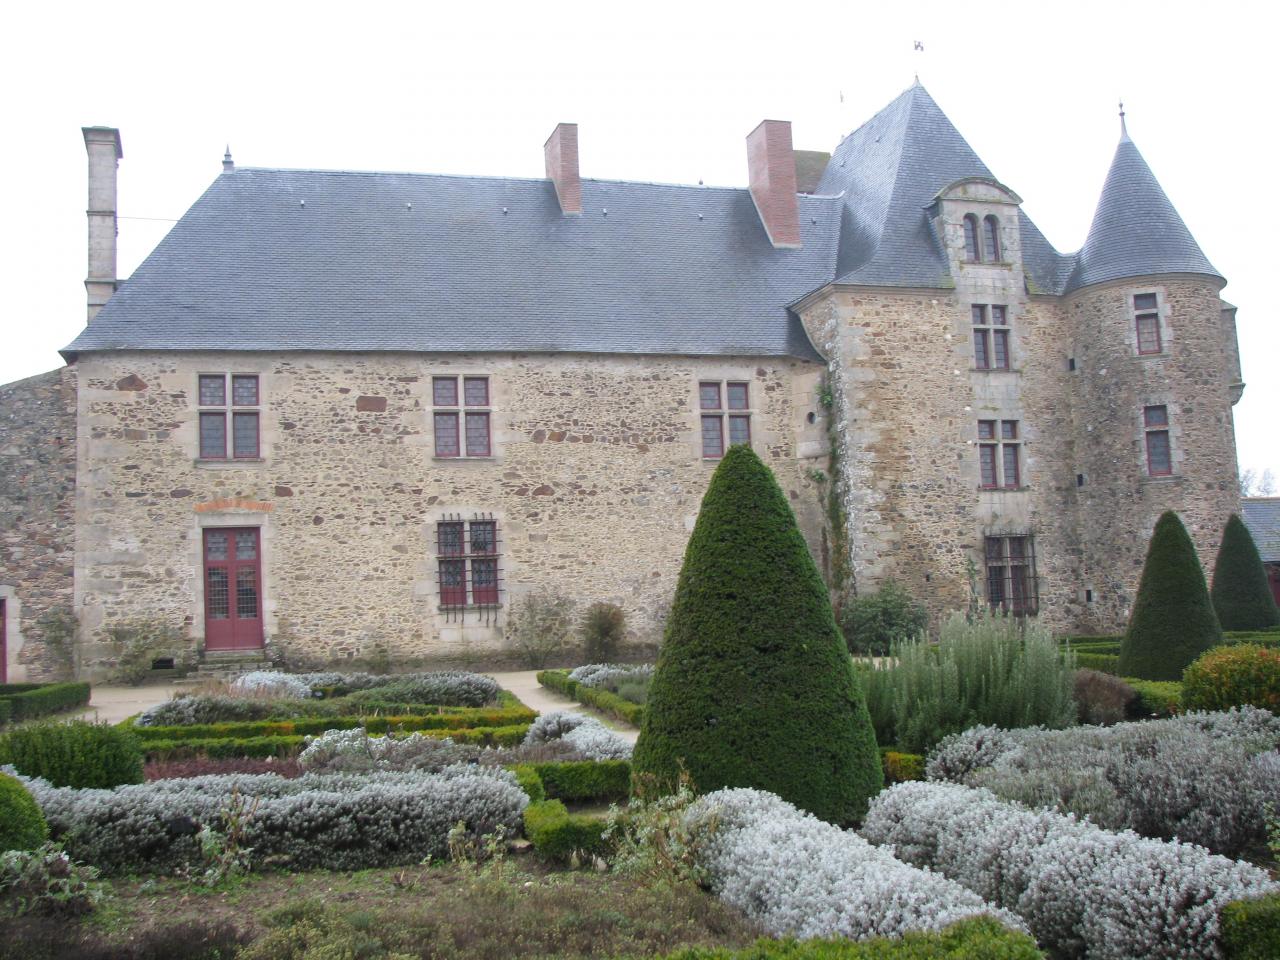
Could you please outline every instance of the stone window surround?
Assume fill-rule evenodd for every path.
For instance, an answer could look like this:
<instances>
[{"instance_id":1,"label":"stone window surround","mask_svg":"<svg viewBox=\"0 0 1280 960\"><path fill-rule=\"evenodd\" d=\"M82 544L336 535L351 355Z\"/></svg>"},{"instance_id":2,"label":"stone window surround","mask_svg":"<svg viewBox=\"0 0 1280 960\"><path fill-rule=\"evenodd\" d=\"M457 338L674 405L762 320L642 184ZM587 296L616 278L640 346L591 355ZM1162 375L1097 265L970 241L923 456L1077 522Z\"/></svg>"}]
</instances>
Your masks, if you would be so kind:
<instances>
[{"instance_id":1,"label":"stone window surround","mask_svg":"<svg viewBox=\"0 0 1280 960\"><path fill-rule=\"evenodd\" d=\"M693 436L696 458L706 464L716 466L723 458L724 452L717 456L706 456L703 449L702 430L701 384L706 383L719 383L721 406L719 411L708 410L706 415L714 415L718 412L722 418L722 450L727 453L729 436L727 418L729 414L748 417L748 446L755 450L757 444L756 425L760 411L757 402L761 388L750 371L728 368L715 368L696 372L691 384L692 408L694 413ZM747 408L729 410L727 388L730 383L747 385Z\"/></svg>"},{"instance_id":2,"label":"stone window surround","mask_svg":"<svg viewBox=\"0 0 1280 960\"><path fill-rule=\"evenodd\" d=\"M995 540L1002 541L1004 563L1001 569L1011 569L1019 564L1008 563L1008 541L1018 539L1025 541L1023 563L1029 575L1027 579L1027 590L1024 596L1025 607L1022 611L1014 612L1015 616L1035 615L1038 611L1042 591L1037 567L1036 536L1034 531L1025 527L1006 529L1002 525L982 531L978 565L983 575L983 590L984 598L990 607L990 574L988 549L989 541Z\"/></svg>"},{"instance_id":3,"label":"stone window surround","mask_svg":"<svg viewBox=\"0 0 1280 960\"><path fill-rule=\"evenodd\" d=\"M1177 404L1165 394L1151 394L1140 397L1134 419L1134 447L1136 454L1136 461L1142 481L1148 483L1164 483L1182 480L1182 467L1184 462L1181 421L1181 411ZM1149 471L1147 455L1145 412L1146 407L1163 406L1167 412L1171 470L1169 474L1152 475Z\"/></svg>"},{"instance_id":4,"label":"stone window surround","mask_svg":"<svg viewBox=\"0 0 1280 960\"><path fill-rule=\"evenodd\" d=\"M979 213L968 209L957 222L960 237L959 256L959 265L966 267L1012 267L1014 263L1007 257L1007 226L1004 218L991 213ZM988 257L986 236L989 223L994 223L998 257ZM968 244L966 238L969 223L976 231L977 259L970 259L968 255Z\"/></svg>"},{"instance_id":5,"label":"stone window surround","mask_svg":"<svg viewBox=\"0 0 1280 960\"><path fill-rule=\"evenodd\" d=\"M261 593L259 599L263 616L264 639L268 641L277 631L270 573L274 557L274 530L270 523L270 514L262 511L239 508L229 508L205 513L193 514L194 523L189 529L187 552L191 570L192 598L191 605L192 625L191 634L202 649L205 641L205 607L203 534L206 529L229 528L258 528L260 549Z\"/></svg>"},{"instance_id":6,"label":"stone window surround","mask_svg":"<svg viewBox=\"0 0 1280 960\"><path fill-rule=\"evenodd\" d=\"M430 370L425 378L427 408L426 423L428 448L433 462L441 463L489 462L499 459L499 431L501 412L498 379L491 370L462 368L455 370ZM449 412L465 413L465 379L470 378L484 378L488 385L488 407L476 408L477 412L486 412L489 417L489 453L483 456L466 454L465 429L465 417L459 415L459 454L454 456L436 454L434 385L436 377L456 379L460 406L440 409Z\"/></svg>"},{"instance_id":7,"label":"stone window surround","mask_svg":"<svg viewBox=\"0 0 1280 960\"><path fill-rule=\"evenodd\" d=\"M196 460L200 463L251 463L262 462L262 426L263 389L261 373L232 370L213 370L201 369L196 372ZM202 417L208 413L219 413L224 415L224 457L205 457L201 448L202 440ZM252 413L257 417L256 442L256 455L252 457L235 456L234 422L236 413ZM201 380L206 377L220 377L223 382L224 396L222 405L207 405L203 403L200 391ZM252 405L236 405L234 395L234 386L236 377L252 377L255 382L256 403Z\"/></svg>"},{"instance_id":8,"label":"stone window surround","mask_svg":"<svg viewBox=\"0 0 1280 960\"><path fill-rule=\"evenodd\" d=\"M968 303L969 319L968 345L972 372L984 374L1021 374L1021 367L1015 363L1015 356L1020 356L1020 351L1016 347L1014 316L1016 304L985 301L981 302L975 301ZM1008 367L977 367L977 351L973 336L980 331L989 333L988 347L990 360L994 358L994 333L997 329L1007 331L1006 339ZM1002 326L993 324L993 307L1001 307L1004 311L1004 322ZM984 309L984 324L976 324L972 322L972 310L979 307Z\"/></svg>"},{"instance_id":9,"label":"stone window surround","mask_svg":"<svg viewBox=\"0 0 1280 960\"><path fill-rule=\"evenodd\" d=\"M511 548L513 538L518 532L513 527L505 511L472 503L446 505L437 503L426 511L419 532L421 547L415 580L414 596L426 604L428 616L436 620L438 624L473 629L496 630L500 635L501 629L498 623L475 623L474 614L490 608L472 606L452 613L448 619L439 599L439 583L437 566L436 539L437 524L454 516L460 516L465 520L472 518L491 519L497 523L498 551L500 578L497 610L509 609L513 594L511 588L517 581L518 562Z\"/></svg>"},{"instance_id":10,"label":"stone window surround","mask_svg":"<svg viewBox=\"0 0 1280 960\"><path fill-rule=\"evenodd\" d=\"M1171 311L1168 305L1163 287L1125 287L1124 291L1127 322L1125 334L1125 342L1132 355L1141 360L1161 361L1170 358L1170 345L1173 339L1169 318ZM1137 315L1152 312L1148 310L1135 310L1134 298L1144 294L1154 294L1157 298L1158 327L1161 347L1160 351L1155 353L1142 353L1139 349L1137 329Z\"/></svg>"},{"instance_id":11,"label":"stone window surround","mask_svg":"<svg viewBox=\"0 0 1280 960\"><path fill-rule=\"evenodd\" d=\"M21 630L22 601L18 595L16 586L0 583L0 599L5 600L5 651L7 683L27 682L27 666L19 662L19 654L25 642Z\"/></svg>"},{"instance_id":12,"label":"stone window surround","mask_svg":"<svg viewBox=\"0 0 1280 960\"><path fill-rule=\"evenodd\" d=\"M994 424L993 437L985 439L980 436L970 442L978 451L978 490L983 493L1016 493L1028 490L1026 446L1028 442L1024 429L1024 422L1019 414L1007 415L1002 413L995 416L983 416L978 418L977 423L988 422ZM981 447L995 447L995 461L997 484L990 486L982 483ZM1004 449L1007 445L1016 447L1018 481L1016 485L1004 485ZM1002 426L1006 422L1014 424L1015 436L1010 439L1004 439ZM975 436L980 428L975 426Z\"/></svg>"},{"instance_id":13,"label":"stone window surround","mask_svg":"<svg viewBox=\"0 0 1280 960\"><path fill-rule=\"evenodd\" d=\"M265 398L271 395L271 372L266 366L254 370L246 364L241 364L234 368L218 368L199 366L195 372L192 412L193 436L191 442L194 448L192 463L196 468L216 470L237 469L265 463L270 459L270 443L274 433L268 421ZM258 406L244 409L257 412L259 416L258 431L258 458L204 458L200 456L200 416L199 377L208 375L226 377L227 391L231 391L231 375L255 376L258 381ZM232 407L229 402L223 409L230 411ZM233 441L229 432L227 438L228 445Z\"/></svg>"}]
</instances>

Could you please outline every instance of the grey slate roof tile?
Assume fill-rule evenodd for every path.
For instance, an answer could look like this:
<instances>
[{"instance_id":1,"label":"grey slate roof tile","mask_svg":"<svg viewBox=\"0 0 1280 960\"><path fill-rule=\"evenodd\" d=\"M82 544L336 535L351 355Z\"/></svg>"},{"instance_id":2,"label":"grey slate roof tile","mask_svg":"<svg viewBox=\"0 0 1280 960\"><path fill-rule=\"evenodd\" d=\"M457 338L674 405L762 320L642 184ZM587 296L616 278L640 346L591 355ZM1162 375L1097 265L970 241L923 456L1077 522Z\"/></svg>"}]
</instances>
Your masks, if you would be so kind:
<instances>
[{"instance_id":1,"label":"grey slate roof tile","mask_svg":"<svg viewBox=\"0 0 1280 960\"><path fill-rule=\"evenodd\" d=\"M1255 542L1263 561L1267 563L1280 563L1280 497L1256 497L1242 499L1242 518Z\"/></svg>"}]
</instances>

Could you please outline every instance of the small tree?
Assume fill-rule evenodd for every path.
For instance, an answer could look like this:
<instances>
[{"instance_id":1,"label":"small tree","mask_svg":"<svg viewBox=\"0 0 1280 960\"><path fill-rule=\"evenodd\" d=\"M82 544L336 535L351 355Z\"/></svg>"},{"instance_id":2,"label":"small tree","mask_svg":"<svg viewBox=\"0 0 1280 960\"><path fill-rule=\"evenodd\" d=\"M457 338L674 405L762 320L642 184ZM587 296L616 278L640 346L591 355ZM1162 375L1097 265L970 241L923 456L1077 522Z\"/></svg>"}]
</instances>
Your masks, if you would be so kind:
<instances>
[{"instance_id":1,"label":"small tree","mask_svg":"<svg viewBox=\"0 0 1280 960\"><path fill-rule=\"evenodd\" d=\"M1185 668L1201 654L1222 642L1222 631L1213 608L1193 543L1176 513L1167 510L1158 520L1150 542L1137 597L1121 647L1118 669L1119 675L1151 680L1179 680Z\"/></svg>"},{"instance_id":2,"label":"small tree","mask_svg":"<svg viewBox=\"0 0 1280 960\"><path fill-rule=\"evenodd\" d=\"M566 651L574 628L574 601L550 590L544 589L526 595L513 603L506 627L506 636L511 646L526 665L535 669L543 668Z\"/></svg>"},{"instance_id":3,"label":"small tree","mask_svg":"<svg viewBox=\"0 0 1280 960\"><path fill-rule=\"evenodd\" d=\"M683 769L701 792L732 786L768 790L828 821L845 824L859 819L884 780L863 694L834 618L827 592L785 497L767 467L747 446L734 446L713 474L688 545L633 760L637 784L675 792Z\"/></svg>"},{"instance_id":4,"label":"small tree","mask_svg":"<svg viewBox=\"0 0 1280 960\"><path fill-rule=\"evenodd\" d=\"M1211 595L1214 609L1222 628L1229 631L1263 630L1280 625L1280 611L1275 602L1259 552L1247 527L1238 515L1232 514L1226 525L1214 569Z\"/></svg>"},{"instance_id":5,"label":"small tree","mask_svg":"<svg viewBox=\"0 0 1280 960\"><path fill-rule=\"evenodd\" d=\"M893 579L884 582L876 593L854 598L847 602L841 611L841 626L851 653L875 656L887 656L893 644L914 638L927 628L928 618L926 609Z\"/></svg>"},{"instance_id":6,"label":"small tree","mask_svg":"<svg viewBox=\"0 0 1280 960\"><path fill-rule=\"evenodd\" d=\"M584 614L581 626L584 650L584 663L609 662L616 657L625 633L625 615L623 610L614 604L605 602L598 602L591 605Z\"/></svg>"}]
</instances>

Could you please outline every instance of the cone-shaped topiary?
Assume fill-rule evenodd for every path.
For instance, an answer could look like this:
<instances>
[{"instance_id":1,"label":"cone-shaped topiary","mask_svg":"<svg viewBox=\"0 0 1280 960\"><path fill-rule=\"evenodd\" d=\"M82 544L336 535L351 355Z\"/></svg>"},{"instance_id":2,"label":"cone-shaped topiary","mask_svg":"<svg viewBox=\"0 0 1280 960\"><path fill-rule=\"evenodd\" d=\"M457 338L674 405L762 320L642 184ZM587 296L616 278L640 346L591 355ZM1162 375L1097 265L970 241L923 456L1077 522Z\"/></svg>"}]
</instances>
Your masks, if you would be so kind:
<instances>
[{"instance_id":1,"label":"cone-shaped topiary","mask_svg":"<svg viewBox=\"0 0 1280 960\"><path fill-rule=\"evenodd\" d=\"M1173 511L1165 511L1157 521L1149 546L1137 597L1121 647L1117 671L1121 676L1152 680L1180 680L1185 668L1205 651L1222 643L1222 630L1215 615L1194 546L1182 523Z\"/></svg>"},{"instance_id":2,"label":"cone-shaped topiary","mask_svg":"<svg viewBox=\"0 0 1280 960\"><path fill-rule=\"evenodd\" d=\"M1214 608L1223 630L1230 631L1264 630L1280 624L1280 612L1273 597L1259 552L1247 527L1238 515L1233 514L1227 522L1214 568L1211 596Z\"/></svg>"},{"instance_id":3,"label":"cone-shaped topiary","mask_svg":"<svg viewBox=\"0 0 1280 960\"><path fill-rule=\"evenodd\" d=\"M843 825L858 820L883 784L883 773L863 694L832 611L828 594L786 500L768 468L746 445L729 450L710 481L685 557L633 760L638 785L650 779L663 791L672 790L683 767L701 793L725 787L752 787L772 792L823 819Z\"/></svg>"},{"instance_id":4,"label":"cone-shaped topiary","mask_svg":"<svg viewBox=\"0 0 1280 960\"><path fill-rule=\"evenodd\" d=\"M0 773L0 852L11 850L31 850L41 845L48 838L48 827L40 808L22 783L14 777Z\"/></svg>"}]
</instances>

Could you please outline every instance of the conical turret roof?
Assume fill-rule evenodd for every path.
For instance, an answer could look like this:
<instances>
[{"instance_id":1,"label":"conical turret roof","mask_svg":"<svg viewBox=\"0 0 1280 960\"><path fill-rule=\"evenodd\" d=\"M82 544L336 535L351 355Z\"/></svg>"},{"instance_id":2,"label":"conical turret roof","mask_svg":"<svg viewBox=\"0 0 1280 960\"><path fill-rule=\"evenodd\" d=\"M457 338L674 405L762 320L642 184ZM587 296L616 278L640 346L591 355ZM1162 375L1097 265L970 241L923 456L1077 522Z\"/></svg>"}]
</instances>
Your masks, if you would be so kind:
<instances>
[{"instance_id":1,"label":"conical turret roof","mask_svg":"<svg viewBox=\"0 0 1280 960\"><path fill-rule=\"evenodd\" d=\"M1207 259L1126 131L1122 133L1085 245L1079 253L1067 292L1094 284L1120 279L1168 273L1202 274L1222 278L1220 274Z\"/></svg>"}]
</instances>

